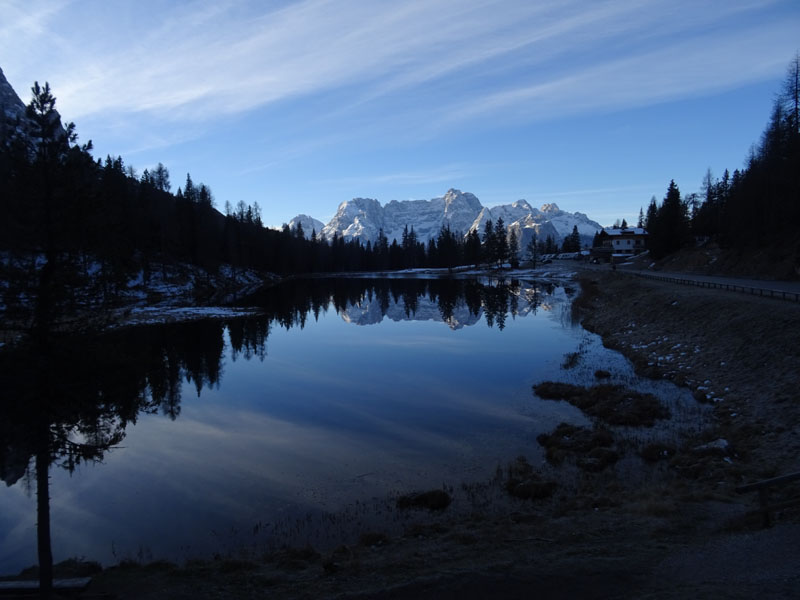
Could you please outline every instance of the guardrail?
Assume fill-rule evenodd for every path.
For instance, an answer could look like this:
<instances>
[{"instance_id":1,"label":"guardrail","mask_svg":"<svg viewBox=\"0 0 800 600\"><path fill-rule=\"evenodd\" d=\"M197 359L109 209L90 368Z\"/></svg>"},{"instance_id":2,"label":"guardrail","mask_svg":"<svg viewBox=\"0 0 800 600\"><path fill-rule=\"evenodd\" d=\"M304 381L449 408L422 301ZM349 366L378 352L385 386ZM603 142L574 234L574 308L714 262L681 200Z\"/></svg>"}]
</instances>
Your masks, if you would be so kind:
<instances>
[{"instance_id":1,"label":"guardrail","mask_svg":"<svg viewBox=\"0 0 800 600\"><path fill-rule=\"evenodd\" d=\"M796 498L775 504L769 505L769 489L775 486L784 485L795 481L800 480L800 472L794 473L769 479L735 488L736 493L758 492L760 508L763 518L764 527L770 527L770 512L794 506L800 505L800 498Z\"/></svg>"},{"instance_id":2,"label":"guardrail","mask_svg":"<svg viewBox=\"0 0 800 600\"><path fill-rule=\"evenodd\" d=\"M718 282L688 279L679 278L635 271L630 271L618 270L617 272L628 274L644 278L700 287L704 287L738 292L765 297L780 299L787 301L800 302L800 293L762 288L758 288Z\"/></svg>"}]
</instances>

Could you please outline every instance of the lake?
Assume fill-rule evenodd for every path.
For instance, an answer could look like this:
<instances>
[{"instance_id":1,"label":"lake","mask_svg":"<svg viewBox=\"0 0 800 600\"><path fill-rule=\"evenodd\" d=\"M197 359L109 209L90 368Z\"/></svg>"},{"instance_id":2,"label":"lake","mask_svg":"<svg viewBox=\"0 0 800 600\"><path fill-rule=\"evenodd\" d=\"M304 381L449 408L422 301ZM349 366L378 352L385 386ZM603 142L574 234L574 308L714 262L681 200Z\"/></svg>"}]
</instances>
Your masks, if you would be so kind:
<instances>
[{"instance_id":1,"label":"lake","mask_svg":"<svg viewBox=\"0 0 800 600\"><path fill-rule=\"evenodd\" d=\"M701 419L688 393L666 383L639 380L621 355L603 348L598 338L571 322L571 283L557 280L470 278L417 278L292 280L247 301L261 310L252 316L128 328L93 338L57 337L45 352L0 353L3 393L0 458L0 573L10 573L36 563L36 456L49 461L53 552L56 562L75 555L109 564L123 560L185 559L240 551L245 545L259 551L286 543L332 544L376 522L399 493L488 481L499 467L521 454L537 465L543 456L535 437L562 422L589 424L581 412L566 403L537 399L531 385L549 379L590 385L597 367L612 372L612 381L655 393L665 401L684 407L676 413L686 427Z\"/></svg>"}]
</instances>

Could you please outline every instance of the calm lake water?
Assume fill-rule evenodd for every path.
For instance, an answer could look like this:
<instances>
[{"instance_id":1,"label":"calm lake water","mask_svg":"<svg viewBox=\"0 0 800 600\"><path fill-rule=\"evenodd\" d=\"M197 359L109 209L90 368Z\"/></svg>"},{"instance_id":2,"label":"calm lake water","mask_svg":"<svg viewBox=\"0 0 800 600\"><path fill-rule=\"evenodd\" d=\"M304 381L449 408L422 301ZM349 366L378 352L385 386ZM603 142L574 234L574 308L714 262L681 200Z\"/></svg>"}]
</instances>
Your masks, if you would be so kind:
<instances>
[{"instance_id":1,"label":"calm lake water","mask_svg":"<svg viewBox=\"0 0 800 600\"><path fill-rule=\"evenodd\" d=\"M275 544L303 519L324 522L365 502L415 490L488 480L498 467L523 453L535 465L543 459L535 437L562 422L588 423L580 412L565 403L539 400L530 387L545 378L591 384L595 368L611 370L616 381L656 392L670 402L692 402L669 384L639 381L621 356L602 347L598 339L570 322L570 290L558 283L530 280L450 279L351 279L294 280L251 301L263 307L263 314L244 318L131 328L98 338L56 340L48 356L4 356L0 468L0 574L36 563L36 482L34 465L43 411L29 408L43 397L59 399L48 404L52 538L55 561L78 555L108 564L127 558L179 560L230 551L242 543ZM576 367L564 369L565 355L578 352ZM679 414L689 422L697 417L689 408Z\"/></svg>"}]
</instances>

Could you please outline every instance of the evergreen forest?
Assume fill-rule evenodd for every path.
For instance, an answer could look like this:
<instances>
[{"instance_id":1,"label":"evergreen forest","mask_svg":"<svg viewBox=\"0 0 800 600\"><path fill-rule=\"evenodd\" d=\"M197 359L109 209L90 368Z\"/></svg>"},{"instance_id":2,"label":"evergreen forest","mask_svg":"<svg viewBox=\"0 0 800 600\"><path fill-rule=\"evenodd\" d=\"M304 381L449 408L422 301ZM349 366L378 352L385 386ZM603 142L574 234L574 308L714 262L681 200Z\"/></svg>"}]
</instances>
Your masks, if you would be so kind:
<instances>
[{"instance_id":1,"label":"evergreen forest","mask_svg":"<svg viewBox=\"0 0 800 600\"><path fill-rule=\"evenodd\" d=\"M739 258L755 253L765 253L770 260L793 263L796 269L800 263L800 143L800 53L790 63L782 87L777 93L768 123L759 142L752 146L743 167L732 172L726 169L721 178L715 178L709 169L703 178L701 192L682 196L675 181L670 182L665 196L659 204L653 196L645 213L640 212L640 225L648 230L648 247L653 258L658 259L705 240L712 240Z\"/></svg>"},{"instance_id":2,"label":"evergreen forest","mask_svg":"<svg viewBox=\"0 0 800 600\"><path fill-rule=\"evenodd\" d=\"M519 255L532 258L551 252L580 250L577 231L562 240L535 240L522 250L513 228L509 232L501 219L467 235L442 227L437 237L423 244L412 229L403 231L402 239L389 241L382 232L375 243L340 238L327 239L299 227L277 230L264 227L258 205L224 203L224 214L218 210L211 188L187 175L174 192L170 174L163 163L139 175L119 157L93 158L91 142L80 145L74 123L62 125L49 85L35 83L24 121L0 121L0 251L4 295L10 299L45 283L52 289L78 289L91 271L109 295L142 272L145 283L153 269L169 264L189 264L215 274L221 265L285 275L318 272L371 271L420 267L451 267L484 263L517 265ZM714 240L722 247L741 254L766 250L778 259L797 260L800 242L800 54L790 64L761 140L752 147L743 167L716 179L707 171L701 193L682 195L674 180L660 203L653 197L637 223L649 231L648 246L653 257L658 259L703 240Z\"/></svg>"}]
</instances>

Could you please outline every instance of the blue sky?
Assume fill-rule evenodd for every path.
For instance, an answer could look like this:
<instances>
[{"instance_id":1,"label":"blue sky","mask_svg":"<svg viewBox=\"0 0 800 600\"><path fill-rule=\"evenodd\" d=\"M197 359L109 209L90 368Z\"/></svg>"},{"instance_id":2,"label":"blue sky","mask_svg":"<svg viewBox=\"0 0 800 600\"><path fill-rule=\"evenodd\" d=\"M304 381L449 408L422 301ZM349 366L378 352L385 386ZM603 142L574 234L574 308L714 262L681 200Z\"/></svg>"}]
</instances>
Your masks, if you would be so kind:
<instances>
[{"instance_id":1,"label":"blue sky","mask_svg":"<svg viewBox=\"0 0 800 600\"><path fill-rule=\"evenodd\" d=\"M759 140L789 62L800 49L800 2L793 0L491 1L487 0L333 1L232 1L0 0L0 67L26 104L34 80L50 82L64 119L74 121L81 141L93 140L96 156L119 155L140 173L160 161L170 169L174 190L190 171L194 181L209 184L219 208L226 202L260 203L265 223L277 226L301 212L327 222L342 200L369 196L383 202L441 196L451 187L474 193L487 207L525 198L534 206L555 201L564 210L584 212L605 226L620 217L633 221L652 196L662 199L671 178L686 193L698 190L707 167L717 176L742 165L751 145Z\"/></svg>"}]
</instances>

